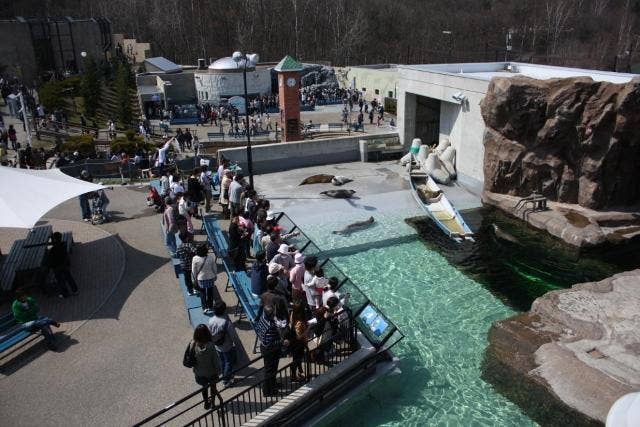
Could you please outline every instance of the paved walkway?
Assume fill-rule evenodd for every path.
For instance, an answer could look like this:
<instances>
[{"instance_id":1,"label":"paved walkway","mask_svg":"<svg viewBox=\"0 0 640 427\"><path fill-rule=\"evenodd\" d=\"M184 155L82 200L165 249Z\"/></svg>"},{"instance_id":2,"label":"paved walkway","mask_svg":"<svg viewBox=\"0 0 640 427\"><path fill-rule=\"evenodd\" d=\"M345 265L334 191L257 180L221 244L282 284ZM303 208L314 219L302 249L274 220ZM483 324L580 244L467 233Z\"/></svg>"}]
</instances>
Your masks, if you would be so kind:
<instances>
[{"instance_id":1,"label":"paved walkway","mask_svg":"<svg viewBox=\"0 0 640 427\"><path fill-rule=\"evenodd\" d=\"M28 361L4 372L6 376L0 380L0 417L4 425L25 426L39 425L44 426L128 425L178 397L194 390L192 374L182 366L182 352L193 331L187 321L181 295L160 236L159 217L144 204L144 190L120 188L110 193L115 222L98 227L117 237L124 253L124 274L112 295L108 296L94 316L64 340L67 344L58 352L45 351L42 344L26 349ZM89 280L79 271L86 268L93 281L102 280L101 271L90 266L107 262L103 252L80 258L82 245L78 245L78 251L74 256L81 295L58 303L82 306ZM71 200L48 213L47 218L77 220L79 216L78 200ZM55 304L44 300L40 304Z\"/></svg>"},{"instance_id":2,"label":"paved walkway","mask_svg":"<svg viewBox=\"0 0 640 427\"><path fill-rule=\"evenodd\" d=\"M72 344L67 338L95 314L115 290L124 273L125 265L125 255L124 250L118 239L100 228L85 223L52 219L40 221L40 225L51 224L54 231L72 231L74 239L72 258L72 268L73 276L80 285L80 295L64 300L57 298L55 289L46 288L46 292L38 288L33 288L28 291L36 299L42 313L60 322L62 327L54 331L61 337L61 351ZM22 349L0 359L0 379L22 368L45 351L44 340L35 339ZM14 240L23 238L27 234L27 230L19 229L3 229L0 235L0 247L4 254L8 252ZM10 301L5 301L0 306L0 313L10 312Z\"/></svg>"}]
</instances>

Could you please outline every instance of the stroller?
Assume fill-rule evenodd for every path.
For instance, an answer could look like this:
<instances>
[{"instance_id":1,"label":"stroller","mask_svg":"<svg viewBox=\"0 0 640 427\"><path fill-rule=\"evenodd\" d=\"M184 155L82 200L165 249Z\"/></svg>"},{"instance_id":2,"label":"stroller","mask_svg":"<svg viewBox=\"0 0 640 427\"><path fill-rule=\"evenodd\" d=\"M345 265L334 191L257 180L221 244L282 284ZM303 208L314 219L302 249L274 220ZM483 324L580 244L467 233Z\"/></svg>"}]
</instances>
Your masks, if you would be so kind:
<instances>
[{"instance_id":1,"label":"stroller","mask_svg":"<svg viewBox=\"0 0 640 427\"><path fill-rule=\"evenodd\" d=\"M151 186L150 185L147 200L147 205L154 208L156 212L160 213L164 211L165 206L163 198L160 195L155 187Z\"/></svg>"},{"instance_id":2,"label":"stroller","mask_svg":"<svg viewBox=\"0 0 640 427\"><path fill-rule=\"evenodd\" d=\"M91 219L91 224L101 224L109 220L106 213L106 206L109 204L109 200L105 194L104 190L99 190L93 193L90 197Z\"/></svg>"}]
</instances>

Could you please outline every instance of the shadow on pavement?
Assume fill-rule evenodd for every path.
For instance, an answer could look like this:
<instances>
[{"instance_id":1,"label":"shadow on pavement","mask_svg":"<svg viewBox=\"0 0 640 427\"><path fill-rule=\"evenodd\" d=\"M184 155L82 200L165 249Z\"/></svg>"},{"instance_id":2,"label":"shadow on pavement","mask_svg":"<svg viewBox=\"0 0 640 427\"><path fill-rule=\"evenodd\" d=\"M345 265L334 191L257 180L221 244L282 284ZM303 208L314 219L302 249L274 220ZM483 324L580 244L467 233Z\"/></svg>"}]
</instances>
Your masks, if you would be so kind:
<instances>
[{"instance_id":1,"label":"shadow on pavement","mask_svg":"<svg viewBox=\"0 0 640 427\"><path fill-rule=\"evenodd\" d=\"M9 376L26 366L39 357L49 351L60 353L64 352L72 346L78 344L78 341L71 336L59 332L54 334L56 339L57 349L52 351L48 349L43 338L39 334L34 335L23 344L14 348L11 352L0 358L0 374Z\"/></svg>"}]
</instances>

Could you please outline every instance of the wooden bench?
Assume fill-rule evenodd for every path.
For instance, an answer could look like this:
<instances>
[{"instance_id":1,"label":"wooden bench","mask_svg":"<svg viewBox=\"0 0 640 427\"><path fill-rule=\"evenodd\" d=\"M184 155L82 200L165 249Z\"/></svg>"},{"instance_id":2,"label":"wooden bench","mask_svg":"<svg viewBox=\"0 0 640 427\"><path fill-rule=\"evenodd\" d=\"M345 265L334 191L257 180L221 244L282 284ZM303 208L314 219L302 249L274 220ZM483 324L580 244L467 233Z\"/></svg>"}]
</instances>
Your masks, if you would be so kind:
<instances>
[{"instance_id":1,"label":"wooden bench","mask_svg":"<svg viewBox=\"0 0 640 427\"><path fill-rule=\"evenodd\" d=\"M30 270L40 268L43 264L46 251L46 244L50 239L52 232L52 226L48 225L46 226L36 227L32 229L24 240L22 260L20 267L21 270Z\"/></svg>"},{"instance_id":2,"label":"wooden bench","mask_svg":"<svg viewBox=\"0 0 640 427\"><path fill-rule=\"evenodd\" d=\"M336 130L342 130L344 125L343 123L328 123L328 127L329 131Z\"/></svg>"},{"instance_id":3,"label":"wooden bench","mask_svg":"<svg viewBox=\"0 0 640 427\"><path fill-rule=\"evenodd\" d=\"M215 254L220 258L224 258L228 256L228 244L226 239L220 228L218 223L216 219L211 214L203 216L202 226L204 229L206 231L209 243L214 250Z\"/></svg>"},{"instance_id":4,"label":"wooden bench","mask_svg":"<svg viewBox=\"0 0 640 427\"><path fill-rule=\"evenodd\" d=\"M264 131L258 131L254 133L253 137L269 137L270 135L270 131L266 130L262 130Z\"/></svg>"},{"instance_id":5,"label":"wooden bench","mask_svg":"<svg viewBox=\"0 0 640 427\"><path fill-rule=\"evenodd\" d=\"M201 308L201 301L198 295L190 295L186 286L185 276L184 273L179 273L178 279L181 291L182 291L187 312L188 311L193 308Z\"/></svg>"},{"instance_id":6,"label":"wooden bench","mask_svg":"<svg viewBox=\"0 0 640 427\"><path fill-rule=\"evenodd\" d=\"M52 226L48 225L46 226L36 227L29 232L25 239L14 241L10 250L2 265L0 272L1 289L6 292L13 291L18 273L38 273L43 265L46 252L47 244L52 232Z\"/></svg>"},{"instance_id":7,"label":"wooden bench","mask_svg":"<svg viewBox=\"0 0 640 427\"><path fill-rule=\"evenodd\" d=\"M214 140L223 140L225 139L225 135L224 132L207 132L207 137L209 141Z\"/></svg>"},{"instance_id":8,"label":"wooden bench","mask_svg":"<svg viewBox=\"0 0 640 427\"><path fill-rule=\"evenodd\" d=\"M223 266L228 278L227 286L230 283L238 300L234 313L240 320L244 318L248 321L254 330L258 318L258 314L260 310L260 299L254 296L251 290L251 280L245 271L232 271L226 260L223 259ZM258 339L256 334L253 349L253 354L257 352Z\"/></svg>"},{"instance_id":9,"label":"wooden bench","mask_svg":"<svg viewBox=\"0 0 640 427\"><path fill-rule=\"evenodd\" d=\"M15 319L12 313L8 313L0 318L0 353L4 352L15 345L35 334L39 333L36 329L36 331L23 330L20 325Z\"/></svg>"}]
</instances>

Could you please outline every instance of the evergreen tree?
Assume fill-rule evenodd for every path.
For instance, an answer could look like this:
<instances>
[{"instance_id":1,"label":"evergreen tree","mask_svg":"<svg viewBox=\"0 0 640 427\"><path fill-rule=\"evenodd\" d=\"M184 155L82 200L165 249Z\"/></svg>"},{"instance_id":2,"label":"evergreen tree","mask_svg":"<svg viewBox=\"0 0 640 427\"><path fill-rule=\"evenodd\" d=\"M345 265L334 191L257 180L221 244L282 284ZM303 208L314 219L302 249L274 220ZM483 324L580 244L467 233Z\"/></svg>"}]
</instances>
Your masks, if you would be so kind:
<instances>
[{"instance_id":1,"label":"evergreen tree","mask_svg":"<svg viewBox=\"0 0 640 427\"><path fill-rule=\"evenodd\" d=\"M120 63L117 68L115 81L114 84L116 100L116 108L118 120L123 126L128 127L132 121L132 113L130 93L130 71L128 65L123 63Z\"/></svg>"},{"instance_id":2,"label":"evergreen tree","mask_svg":"<svg viewBox=\"0 0 640 427\"><path fill-rule=\"evenodd\" d=\"M85 61L85 68L82 76L81 87L81 94L84 100L84 106L85 114L89 117L94 117L99 106L101 91L101 76L96 62L92 57L88 57Z\"/></svg>"}]
</instances>

